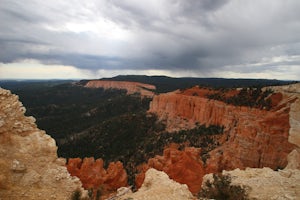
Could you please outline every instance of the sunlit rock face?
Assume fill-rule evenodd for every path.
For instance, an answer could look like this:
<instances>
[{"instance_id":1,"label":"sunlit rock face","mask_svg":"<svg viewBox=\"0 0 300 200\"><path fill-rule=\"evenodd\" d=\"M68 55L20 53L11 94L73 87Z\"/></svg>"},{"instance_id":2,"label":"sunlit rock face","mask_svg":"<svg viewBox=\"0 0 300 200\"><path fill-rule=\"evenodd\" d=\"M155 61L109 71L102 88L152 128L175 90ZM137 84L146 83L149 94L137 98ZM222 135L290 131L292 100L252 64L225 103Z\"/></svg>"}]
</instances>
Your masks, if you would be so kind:
<instances>
[{"instance_id":1,"label":"sunlit rock face","mask_svg":"<svg viewBox=\"0 0 300 200\"><path fill-rule=\"evenodd\" d=\"M38 129L36 125L34 117L24 117L25 109L19 101L17 96L10 93L12 92L0 88L0 175L0 199L9 199L13 200L18 199L70 199L73 193L76 189L81 190L84 195L88 194L81 187L81 183L78 178L71 177L65 166L65 160L57 158L57 148L54 140L43 131Z\"/></svg>"},{"instance_id":2,"label":"sunlit rock face","mask_svg":"<svg viewBox=\"0 0 300 200\"><path fill-rule=\"evenodd\" d=\"M73 158L68 160L67 167L68 170L72 176L77 176L81 181L85 189L93 189L93 191L97 191L97 189L101 188L102 192L114 191L121 187L127 186L127 179L128 179L126 171L125 171L121 162L111 162L106 170L104 167L104 163L102 159L98 159L94 160L94 158L84 158L83 160L79 158Z\"/></svg>"},{"instance_id":3,"label":"sunlit rock face","mask_svg":"<svg viewBox=\"0 0 300 200\"><path fill-rule=\"evenodd\" d=\"M147 164L140 166L141 173L136 176L136 184L138 188L143 184L146 172L149 168L153 168L158 170L163 171L172 179L179 183L186 184L192 193L196 193L200 190L204 173L203 163L200 156L201 149L192 147L186 148L182 151L178 150L175 145L165 148L164 152L162 156L156 156L153 158L149 159Z\"/></svg>"},{"instance_id":4,"label":"sunlit rock face","mask_svg":"<svg viewBox=\"0 0 300 200\"><path fill-rule=\"evenodd\" d=\"M152 97L154 96L154 92L153 91L157 88L153 85L136 82L122 81L110 81L94 80L90 80L92 81L88 81L85 85L85 87L90 88L95 88L114 89L119 89L126 90L127 92L127 94L133 94L137 93L141 95L143 97Z\"/></svg>"},{"instance_id":5,"label":"sunlit rock face","mask_svg":"<svg viewBox=\"0 0 300 200\"><path fill-rule=\"evenodd\" d=\"M162 199L165 200L190 200L194 199L194 198L186 185L182 185L170 179L166 173L151 168L150 167L145 174L145 179L140 189L136 192L127 194L116 199L123 200L129 199L152 200Z\"/></svg>"},{"instance_id":6,"label":"sunlit rock face","mask_svg":"<svg viewBox=\"0 0 300 200\"><path fill-rule=\"evenodd\" d=\"M177 91L159 95L154 97L150 105L149 112L154 113L158 116L160 120L165 122L169 131L194 128L196 123L208 125L215 125L224 126L225 134L228 134L228 140L221 146L210 152L210 157L206 163L206 172L216 172L225 169L230 169L250 167L261 167L282 168L287 165L287 156L295 146L288 142L290 130L290 115L291 105L295 105L296 97L289 95L281 91L277 91L268 97L266 97L272 99L272 106L270 110L230 105L220 101L209 99L205 96L212 93L211 90L195 87L184 91ZM234 95L235 91L230 91L228 96Z\"/></svg>"},{"instance_id":7,"label":"sunlit rock face","mask_svg":"<svg viewBox=\"0 0 300 200\"><path fill-rule=\"evenodd\" d=\"M295 145L294 150L289 154L287 158L288 160L288 164L285 169L300 169L300 83L296 84L295 84L283 86L275 86L270 88L276 92L280 92L284 94L284 98L287 99L293 100L293 103L290 103L289 122L290 126L289 133L288 141L293 144Z\"/></svg>"}]
</instances>

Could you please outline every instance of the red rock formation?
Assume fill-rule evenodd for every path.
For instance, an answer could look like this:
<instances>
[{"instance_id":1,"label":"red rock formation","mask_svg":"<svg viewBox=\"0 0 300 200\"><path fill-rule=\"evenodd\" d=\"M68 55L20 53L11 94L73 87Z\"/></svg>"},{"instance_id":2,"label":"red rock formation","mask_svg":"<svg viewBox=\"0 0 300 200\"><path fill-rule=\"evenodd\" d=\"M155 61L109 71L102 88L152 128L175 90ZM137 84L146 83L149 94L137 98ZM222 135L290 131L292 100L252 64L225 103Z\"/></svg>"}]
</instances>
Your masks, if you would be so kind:
<instances>
[{"instance_id":1,"label":"red rock formation","mask_svg":"<svg viewBox=\"0 0 300 200\"><path fill-rule=\"evenodd\" d=\"M225 131L229 136L228 141L221 146L210 153L210 157L207 161L207 172L213 172L220 171L224 169L230 169L250 167L270 167L274 169L286 166L287 162L287 154L293 149L293 145L288 142L289 128L289 105L295 99L286 99L280 94L271 95L272 101L274 98L273 107L270 111L240 106L229 105L223 102L208 99L204 96L211 91L206 89L192 88L193 89L181 92L177 91L172 93L162 94L154 97L151 103L149 112L157 114L160 120L165 120L168 130L176 130L184 128L188 129L194 127L197 122L201 124L210 125L219 125L225 127Z\"/></svg>"},{"instance_id":2,"label":"red rock formation","mask_svg":"<svg viewBox=\"0 0 300 200\"><path fill-rule=\"evenodd\" d=\"M154 95L153 89L154 90L157 88L153 85L136 82L122 81L109 81L95 80L91 80L93 81L88 81L85 86L86 87L91 88L95 88L114 89L123 89L127 91L127 94L131 94L138 93L143 97L153 97Z\"/></svg>"},{"instance_id":3,"label":"red rock formation","mask_svg":"<svg viewBox=\"0 0 300 200\"><path fill-rule=\"evenodd\" d=\"M127 174L123 167L123 164L120 162L110 163L106 171L103 165L104 163L102 159L93 160L95 158L85 158L82 160L79 158L70 158L67 164L67 168L69 172L72 176L77 176L81 181L85 189L92 189L95 191L101 187L108 191L116 190L120 187L127 186Z\"/></svg>"},{"instance_id":4,"label":"red rock formation","mask_svg":"<svg viewBox=\"0 0 300 200\"><path fill-rule=\"evenodd\" d=\"M169 92L171 93L162 94L154 97L152 102L150 103L150 107L149 112L157 114L160 120L166 120L167 129L170 131L184 129L189 129L194 127L196 122L208 125L212 124L219 125L224 125L233 124L235 119L231 114L232 110L243 110L243 112L248 112L249 109L228 105L222 102L210 100L202 96L192 96L180 93L181 92ZM203 91L199 91L198 94L200 93Z\"/></svg>"},{"instance_id":5,"label":"red rock formation","mask_svg":"<svg viewBox=\"0 0 300 200\"><path fill-rule=\"evenodd\" d=\"M172 145L164 150L163 156L156 156L153 158L149 159L148 163L140 166L141 173L136 176L136 183L137 187L141 186L144 180L145 176L145 172L150 168L154 168L158 170L163 171L169 175L169 177L177 182L184 184L187 184L189 189L192 193L196 193L200 191L202 180L204 174L203 165L200 155L201 149L197 148L191 148L193 147L186 148L182 151L179 151L176 146Z\"/></svg>"},{"instance_id":6,"label":"red rock formation","mask_svg":"<svg viewBox=\"0 0 300 200\"><path fill-rule=\"evenodd\" d=\"M117 189L121 187L127 186L127 174L123 167L123 165L122 163L118 161L119 162L114 162L110 163L107 170L107 174L106 179L104 183L109 187L107 188L116 189Z\"/></svg>"}]
</instances>

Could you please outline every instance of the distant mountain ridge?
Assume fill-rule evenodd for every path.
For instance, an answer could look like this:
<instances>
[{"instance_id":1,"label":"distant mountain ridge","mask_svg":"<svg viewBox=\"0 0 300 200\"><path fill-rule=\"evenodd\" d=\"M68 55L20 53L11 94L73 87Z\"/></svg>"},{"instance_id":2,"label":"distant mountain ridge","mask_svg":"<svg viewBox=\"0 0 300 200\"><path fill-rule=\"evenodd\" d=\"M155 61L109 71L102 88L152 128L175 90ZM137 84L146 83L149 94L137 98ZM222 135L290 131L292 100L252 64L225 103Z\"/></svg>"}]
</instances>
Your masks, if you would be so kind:
<instances>
[{"instance_id":1,"label":"distant mountain ridge","mask_svg":"<svg viewBox=\"0 0 300 200\"><path fill-rule=\"evenodd\" d=\"M216 78L203 78L187 77L177 78L165 76L158 76L136 75L120 75L115 77L107 78L93 79L71 80L24 80L20 81L16 80L0 80L0 86L7 89L14 90L26 87L40 87L42 83L42 85L47 87L51 87L57 85L75 82L79 85L84 85L88 82L92 80L111 81L122 81L137 82L156 86L156 93L163 93L173 91L179 89L186 89L198 85L203 87L224 88L249 87L259 87L279 85L285 85L300 82L298 81L293 81L270 79L250 79Z\"/></svg>"},{"instance_id":2,"label":"distant mountain ridge","mask_svg":"<svg viewBox=\"0 0 300 200\"><path fill-rule=\"evenodd\" d=\"M173 91L179 89L183 89L190 88L196 85L199 85L203 87L224 88L248 87L260 87L276 85L284 85L288 84L295 83L295 81L287 81L272 79L238 79L216 78L198 78L190 77L176 78L164 76L157 76L135 75L120 75L115 77L109 78L103 78L98 80L128 81L137 82L154 85L157 87L156 92L161 93Z\"/></svg>"}]
</instances>

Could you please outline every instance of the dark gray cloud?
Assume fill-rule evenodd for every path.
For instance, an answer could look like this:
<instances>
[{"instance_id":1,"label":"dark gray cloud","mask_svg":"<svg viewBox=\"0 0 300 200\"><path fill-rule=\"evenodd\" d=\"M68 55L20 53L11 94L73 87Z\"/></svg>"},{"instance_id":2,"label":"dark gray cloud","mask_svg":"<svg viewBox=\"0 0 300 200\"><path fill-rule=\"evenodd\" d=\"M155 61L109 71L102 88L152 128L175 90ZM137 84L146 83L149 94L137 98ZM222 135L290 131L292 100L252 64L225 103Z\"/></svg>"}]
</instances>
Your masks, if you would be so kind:
<instances>
[{"instance_id":1,"label":"dark gray cloud","mask_svg":"<svg viewBox=\"0 0 300 200\"><path fill-rule=\"evenodd\" d=\"M46 1L28 0L24 1L8 0L2 0L0 6L0 20L1 24L0 35L0 62L9 63L24 59L35 59L47 64L54 64L71 65L78 68L95 70L100 69L130 69L145 70L149 69L170 70L193 70L205 73L228 70L238 73L263 72L274 69L278 66L286 67L293 66L300 66L300 1L296 0L281 1L263 0L244 1L232 0L202 0L198 1L188 0L141 1L135 0L112 1L108 0L98 1L94 0L86 1Z\"/></svg>"}]
</instances>

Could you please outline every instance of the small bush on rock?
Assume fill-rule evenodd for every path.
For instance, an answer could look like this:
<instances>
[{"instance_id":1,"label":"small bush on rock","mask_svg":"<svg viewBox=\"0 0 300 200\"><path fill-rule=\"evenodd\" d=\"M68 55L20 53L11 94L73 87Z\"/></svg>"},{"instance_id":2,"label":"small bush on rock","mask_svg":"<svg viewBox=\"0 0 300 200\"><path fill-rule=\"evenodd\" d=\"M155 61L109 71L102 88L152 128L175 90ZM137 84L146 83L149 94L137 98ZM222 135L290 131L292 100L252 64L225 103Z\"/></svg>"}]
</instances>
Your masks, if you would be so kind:
<instances>
[{"instance_id":1,"label":"small bush on rock","mask_svg":"<svg viewBox=\"0 0 300 200\"><path fill-rule=\"evenodd\" d=\"M198 196L200 197L198 198L206 198L220 200L245 200L249 199L248 196L247 189L248 188L237 185L231 185L231 177L227 175L217 174L213 174L213 182L207 181L206 181L204 186L200 192Z\"/></svg>"},{"instance_id":2,"label":"small bush on rock","mask_svg":"<svg viewBox=\"0 0 300 200\"><path fill-rule=\"evenodd\" d=\"M72 194L71 200L81 200L81 191L78 189L76 189Z\"/></svg>"}]
</instances>

